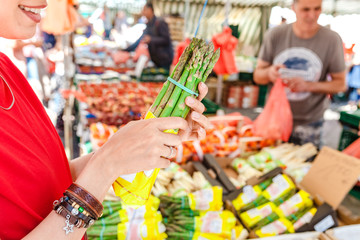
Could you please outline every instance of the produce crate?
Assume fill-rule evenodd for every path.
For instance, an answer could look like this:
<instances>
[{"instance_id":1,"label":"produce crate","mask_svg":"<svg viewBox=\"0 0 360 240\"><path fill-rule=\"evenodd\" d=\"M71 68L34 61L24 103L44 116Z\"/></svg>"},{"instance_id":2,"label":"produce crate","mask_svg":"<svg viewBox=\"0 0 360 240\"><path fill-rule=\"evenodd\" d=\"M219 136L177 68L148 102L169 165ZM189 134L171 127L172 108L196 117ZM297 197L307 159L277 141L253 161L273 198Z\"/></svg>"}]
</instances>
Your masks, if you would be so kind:
<instances>
[{"instance_id":1,"label":"produce crate","mask_svg":"<svg viewBox=\"0 0 360 240\"><path fill-rule=\"evenodd\" d=\"M268 86L266 85L259 85L259 89L258 104L259 107L264 107L265 105L267 92L268 90Z\"/></svg>"},{"instance_id":2,"label":"produce crate","mask_svg":"<svg viewBox=\"0 0 360 240\"><path fill-rule=\"evenodd\" d=\"M253 79L253 73L245 72L240 72L239 75L239 80L242 81L252 81Z\"/></svg>"},{"instance_id":3,"label":"produce crate","mask_svg":"<svg viewBox=\"0 0 360 240\"><path fill-rule=\"evenodd\" d=\"M222 105L232 109L241 108L245 109L249 108L253 108L257 106L257 105L259 90L258 86L254 85L250 82L234 81L225 81L224 84L222 99Z\"/></svg>"},{"instance_id":4,"label":"produce crate","mask_svg":"<svg viewBox=\"0 0 360 240\"><path fill-rule=\"evenodd\" d=\"M162 68L145 68L142 73L140 78L140 82L164 82L166 81L168 76L169 76L169 70Z\"/></svg>"},{"instance_id":5,"label":"produce crate","mask_svg":"<svg viewBox=\"0 0 360 240\"><path fill-rule=\"evenodd\" d=\"M343 126L343 130L340 139L338 149L340 151L344 150L347 147L359 137L357 134L357 130L350 128L346 126Z\"/></svg>"},{"instance_id":6,"label":"produce crate","mask_svg":"<svg viewBox=\"0 0 360 240\"><path fill-rule=\"evenodd\" d=\"M356 129L358 129L360 121L360 109L357 110L352 112L346 112L344 111L340 112L340 122Z\"/></svg>"},{"instance_id":7,"label":"produce crate","mask_svg":"<svg viewBox=\"0 0 360 240\"><path fill-rule=\"evenodd\" d=\"M205 97L202 101L202 102L204 105L206 109L204 113L205 114L216 114L217 110L221 109L221 107L212 101L206 98Z\"/></svg>"}]
</instances>

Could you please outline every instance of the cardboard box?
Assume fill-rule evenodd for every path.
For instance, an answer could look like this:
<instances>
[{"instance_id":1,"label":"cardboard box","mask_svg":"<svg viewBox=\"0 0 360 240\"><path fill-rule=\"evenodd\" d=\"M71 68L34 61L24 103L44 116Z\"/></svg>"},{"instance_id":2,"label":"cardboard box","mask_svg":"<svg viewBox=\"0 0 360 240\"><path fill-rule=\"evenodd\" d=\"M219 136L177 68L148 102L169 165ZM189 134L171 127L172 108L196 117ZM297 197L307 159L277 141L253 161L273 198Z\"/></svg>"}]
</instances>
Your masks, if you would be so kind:
<instances>
[{"instance_id":1,"label":"cardboard box","mask_svg":"<svg viewBox=\"0 0 360 240\"><path fill-rule=\"evenodd\" d=\"M260 239L271 240L311 240L315 239L324 240L331 240L330 238L325 235L327 234L316 232L306 232L308 233L304 233L288 234L282 235L274 237L270 237L260 238L254 239L256 240Z\"/></svg>"},{"instance_id":2,"label":"cardboard box","mask_svg":"<svg viewBox=\"0 0 360 240\"><path fill-rule=\"evenodd\" d=\"M229 179L227 175L223 169L212 155L208 154L207 153L204 157L204 161L203 162L204 166L208 168L208 169L212 169L216 174L218 181L225 187L228 192L232 192L236 190L236 188L232 182Z\"/></svg>"},{"instance_id":3,"label":"cardboard box","mask_svg":"<svg viewBox=\"0 0 360 240\"><path fill-rule=\"evenodd\" d=\"M200 161L189 162L181 167L186 171L191 175L192 175L194 171L200 171L204 176L209 183L213 186L219 186L223 188L223 195L225 196L232 192L236 190L236 188L233 184L229 179L227 175L223 169L211 154L207 154L205 156L204 154L204 159L201 163ZM235 172L232 174L236 174Z\"/></svg>"},{"instance_id":4,"label":"cardboard box","mask_svg":"<svg viewBox=\"0 0 360 240\"><path fill-rule=\"evenodd\" d=\"M348 194L338 208L337 211L339 218L341 221L348 225L355 224L360 224L360 200L359 200L351 195Z\"/></svg>"},{"instance_id":5,"label":"cardboard box","mask_svg":"<svg viewBox=\"0 0 360 240\"><path fill-rule=\"evenodd\" d=\"M339 227L326 231L326 235L328 236L330 240L355 240L360 239L360 226L359 224L357 225L351 225L347 226Z\"/></svg>"},{"instance_id":6,"label":"cardboard box","mask_svg":"<svg viewBox=\"0 0 360 240\"><path fill-rule=\"evenodd\" d=\"M324 232L329 229L338 226L337 216L335 211L339 206L346 195L355 184L360 173L360 162L359 160L327 147L324 147L317 156L310 170L298 187L298 188L306 191L314 197L314 201L317 206L318 210L311 222L301 227L297 232L306 232L313 231ZM281 168L277 168L258 178L249 179L247 183L249 185L256 185L283 172ZM226 196L227 206L242 192L242 188L231 193ZM254 232L250 232L250 236L255 237Z\"/></svg>"},{"instance_id":7,"label":"cardboard box","mask_svg":"<svg viewBox=\"0 0 360 240\"><path fill-rule=\"evenodd\" d=\"M184 165L180 166L192 176L195 171L198 171L202 173L207 181L213 186L220 186L223 190L223 195L225 195L229 194L229 192L224 186L217 178L216 175L216 171L207 168L203 163L203 162L194 161L190 161Z\"/></svg>"}]
</instances>

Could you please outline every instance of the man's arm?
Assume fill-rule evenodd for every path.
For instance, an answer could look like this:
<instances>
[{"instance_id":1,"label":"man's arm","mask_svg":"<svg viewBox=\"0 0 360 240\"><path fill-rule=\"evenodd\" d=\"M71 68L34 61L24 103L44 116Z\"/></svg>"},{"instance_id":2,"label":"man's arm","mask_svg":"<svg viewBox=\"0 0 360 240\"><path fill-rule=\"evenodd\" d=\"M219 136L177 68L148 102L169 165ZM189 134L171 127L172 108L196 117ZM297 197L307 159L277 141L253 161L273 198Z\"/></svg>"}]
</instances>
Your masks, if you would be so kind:
<instances>
[{"instance_id":1,"label":"man's arm","mask_svg":"<svg viewBox=\"0 0 360 240\"><path fill-rule=\"evenodd\" d=\"M254 72L254 79L255 83L260 84L258 85L263 85L267 84L271 82L275 82L277 79L281 77L279 71L280 68L284 68L285 66L278 64L280 65L272 65L268 62L258 59L257 64L257 66Z\"/></svg>"},{"instance_id":2,"label":"man's arm","mask_svg":"<svg viewBox=\"0 0 360 240\"><path fill-rule=\"evenodd\" d=\"M140 38L127 48L123 51L125 51L130 52L135 51L138 46L143 38L144 37L144 33Z\"/></svg>"},{"instance_id":3,"label":"man's arm","mask_svg":"<svg viewBox=\"0 0 360 240\"><path fill-rule=\"evenodd\" d=\"M327 82L307 82L300 78L285 79L284 81L290 89L294 92L310 92L314 93L333 94L346 91L347 88L345 78L345 71L337 73L330 73L332 80Z\"/></svg>"}]
</instances>

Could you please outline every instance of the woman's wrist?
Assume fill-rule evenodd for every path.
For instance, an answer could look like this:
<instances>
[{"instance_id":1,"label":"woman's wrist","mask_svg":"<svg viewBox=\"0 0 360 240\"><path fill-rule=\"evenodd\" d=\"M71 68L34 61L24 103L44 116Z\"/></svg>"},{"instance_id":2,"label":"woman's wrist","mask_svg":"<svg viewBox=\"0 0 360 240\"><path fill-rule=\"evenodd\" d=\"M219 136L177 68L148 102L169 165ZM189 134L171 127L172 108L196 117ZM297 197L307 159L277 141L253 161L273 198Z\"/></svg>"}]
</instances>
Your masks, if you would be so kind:
<instances>
[{"instance_id":1,"label":"woman's wrist","mask_svg":"<svg viewBox=\"0 0 360 240\"><path fill-rule=\"evenodd\" d=\"M101 157L96 155L98 154L94 154L85 167L75 182L95 196L98 200L102 202L107 192L116 178L112 172L108 172L113 168L110 168L105 161L101 162L97 158Z\"/></svg>"}]
</instances>

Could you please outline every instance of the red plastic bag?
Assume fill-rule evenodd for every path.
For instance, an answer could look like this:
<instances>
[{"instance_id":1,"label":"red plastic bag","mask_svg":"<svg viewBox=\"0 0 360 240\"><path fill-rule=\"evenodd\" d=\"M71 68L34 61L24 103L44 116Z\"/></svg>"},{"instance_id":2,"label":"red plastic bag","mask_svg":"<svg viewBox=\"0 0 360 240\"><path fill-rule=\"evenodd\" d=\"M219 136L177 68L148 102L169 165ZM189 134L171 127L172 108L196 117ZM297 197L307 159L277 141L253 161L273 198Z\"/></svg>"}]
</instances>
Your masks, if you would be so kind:
<instances>
[{"instance_id":1,"label":"red plastic bag","mask_svg":"<svg viewBox=\"0 0 360 240\"><path fill-rule=\"evenodd\" d=\"M238 39L233 36L232 35L232 31L230 27L224 27L223 31L219 34L213 36L212 41L214 45L215 49L221 48L220 49L220 57L216 64L214 68L214 72L219 75L226 74L233 74L238 72L235 61L235 50L237 46L238 42Z\"/></svg>"},{"instance_id":2,"label":"red plastic bag","mask_svg":"<svg viewBox=\"0 0 360 240\"><path fill-rule=\"evenodd\" d=\"M360 158L360 138L356 140L345 149L343 150L343 154L344 153L357 158Z\"/></svg>"},{"instance_id":3,"label":"red plastic bag","mask_svg":"<svg viewBox=\"0 0 360 240\"><path fill-rule=\"evenodd\" d=\"M269 139L280 139L286 142L288 141L292 132L293 124L293 119L291 110L290 105L285 92L284 86L281 79L278 79L275 83L270 93L269 98L265 106L263 111L257 118L254 122L254 132L256 136L260 136Z\"/></svg>"}]
</instances>

